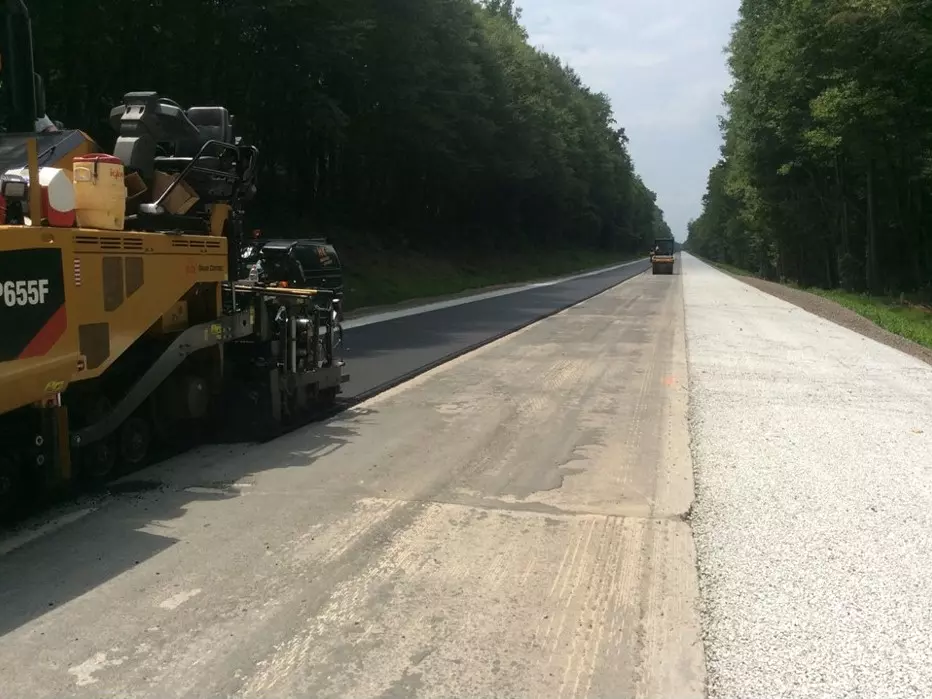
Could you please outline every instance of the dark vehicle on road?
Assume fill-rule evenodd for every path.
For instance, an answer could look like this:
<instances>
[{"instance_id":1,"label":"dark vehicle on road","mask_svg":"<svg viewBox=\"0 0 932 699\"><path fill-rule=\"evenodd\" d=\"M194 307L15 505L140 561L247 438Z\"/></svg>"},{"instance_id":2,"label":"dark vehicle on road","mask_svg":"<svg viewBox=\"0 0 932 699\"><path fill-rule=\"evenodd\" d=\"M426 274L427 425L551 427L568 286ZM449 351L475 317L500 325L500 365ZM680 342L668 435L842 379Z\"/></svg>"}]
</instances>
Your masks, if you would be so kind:
<instances>
[{"instance_id":1,"label":"dark vehicle on road","mask_svg":"<svg viewBox=\"0 0 932 699\"><path fill-rule=\"evenodd\" d=\"M674 265L675 243L674 238L659 238L654 240L654 246L651 253L652 274L673 274Z\"/></svg>"}]
</instances>

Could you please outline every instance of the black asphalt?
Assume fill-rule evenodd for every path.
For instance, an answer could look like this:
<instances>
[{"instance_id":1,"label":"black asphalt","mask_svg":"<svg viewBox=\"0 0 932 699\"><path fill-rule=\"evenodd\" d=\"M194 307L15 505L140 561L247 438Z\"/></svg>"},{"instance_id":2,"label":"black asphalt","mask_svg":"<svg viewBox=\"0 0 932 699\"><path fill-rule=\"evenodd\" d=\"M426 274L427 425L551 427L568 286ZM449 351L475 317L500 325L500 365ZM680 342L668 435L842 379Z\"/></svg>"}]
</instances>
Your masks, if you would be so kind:
<instances>
[{"instance_id":1,"label":"black asphalt","mask_svg":"<svg viewBox=\"0 0 932 699\"><path fill-rule=\"evenodd\" d=\"M650 262L645 259L621 268L546 286L348 329L345 333L345 358L350 379L343 387L343 400L350 402L362 400L453 358L598 294L647 270Z\"/></svg>"}]
</instances>

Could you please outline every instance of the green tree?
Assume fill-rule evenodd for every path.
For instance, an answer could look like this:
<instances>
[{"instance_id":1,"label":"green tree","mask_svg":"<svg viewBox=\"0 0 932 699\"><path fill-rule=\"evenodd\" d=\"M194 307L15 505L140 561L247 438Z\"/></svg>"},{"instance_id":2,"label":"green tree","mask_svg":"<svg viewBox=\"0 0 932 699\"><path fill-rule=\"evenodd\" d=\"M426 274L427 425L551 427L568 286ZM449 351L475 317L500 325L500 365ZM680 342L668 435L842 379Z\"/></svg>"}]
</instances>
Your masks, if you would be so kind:
<instances>
[{"instance_id":1,"label":"green tree","mask_svg":"<svg viewBox=\"0 0 932 699\"><path fill-rule=\"evenodd\" d=\"M106 117L127 91L153 89L184 104L224 104L236 115L237 129L260 149L262 166L255 215L260 221L276 215L283 223L328 223L367 229L389 244L447 248L476 244L505 248L574 247L624 251L643 250L658 230L668 230L654 196L633 170L623 129L615 123L608 97L590 91L570 66L530 45L515 0L150 0L79 3L62 0L29 0L35 28L38 68L47 78L50 114L95 136L105 149L114 141Z\"/></svg>"},{"instance_id":2,"label":"green tree","mask_svg":"<svg viewBox=\"0 0 932 699\"><path fill-rule=\"evenodd\" d=\"M932 279L932 210L929 199L932 149L932 91L928 87L932 74L932 0L828 0L818 3L803 1L743 0L728 49L729 65L735 83L726 95L727 118L723 122L723 159L712 169L701 215L690 225L688 248L714 259L806 284L881 292L929 290Z\"/></svg>"}]
</instances>

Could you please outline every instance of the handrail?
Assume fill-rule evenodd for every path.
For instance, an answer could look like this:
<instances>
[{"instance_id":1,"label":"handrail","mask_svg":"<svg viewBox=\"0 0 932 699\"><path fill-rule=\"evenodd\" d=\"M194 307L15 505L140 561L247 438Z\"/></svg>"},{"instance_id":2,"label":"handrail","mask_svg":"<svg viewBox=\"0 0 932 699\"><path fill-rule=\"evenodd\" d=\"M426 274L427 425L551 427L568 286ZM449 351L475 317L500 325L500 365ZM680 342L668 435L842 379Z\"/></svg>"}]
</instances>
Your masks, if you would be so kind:
<instances>
[{"instance_id":1,"label":"handrail","mask_svg":"<svg viewBox=\"0 0 932 699\"><path fill-rule=\"evenodd\" d=\"M239 146L214 139L210 139L204 143L197 153L181 172L153 203L140 205L140 210L145 214L156 215L163 212L161 205L174 190L186 177L192 171L204 173L216 177L234 182L238 180L245 181L252 176L255 167L254 162L256 158L251 156L246 170L243 174L226 172L204 167L198 167L196 162L205 156L205 151L212 145L219 146L225 150L234 152L240 161L244 147ZM258 151L254 146L249 146L244 149L252 151L253 156L257 155Z\"/></svg>"}]
</instances>

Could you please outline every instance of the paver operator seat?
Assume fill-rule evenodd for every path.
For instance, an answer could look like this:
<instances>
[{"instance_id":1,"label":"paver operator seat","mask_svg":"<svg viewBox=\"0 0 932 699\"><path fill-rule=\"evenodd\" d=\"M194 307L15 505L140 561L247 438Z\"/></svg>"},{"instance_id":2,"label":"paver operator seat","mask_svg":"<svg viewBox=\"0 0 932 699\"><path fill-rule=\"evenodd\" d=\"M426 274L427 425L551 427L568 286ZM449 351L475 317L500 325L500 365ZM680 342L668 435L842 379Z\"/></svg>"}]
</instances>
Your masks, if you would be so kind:
<instances>
[{"instance_id":1,"label":"paver operator seat","mask_svg":"<svg viewBox=\"0 0 932 699\"><path fill-rule=\"evenodd\" d=\"M125 95L123 104L112 109L110 115L110 124L118 134L113 154L122 161L127 172L138 172L147 185L151 183L156 166L156 154L159 143L174 143L187 140L197 140L199 136L198 128L191 121L180 106L176 103L153 92L130 92Z\"/></svg>"}]
</instances>

